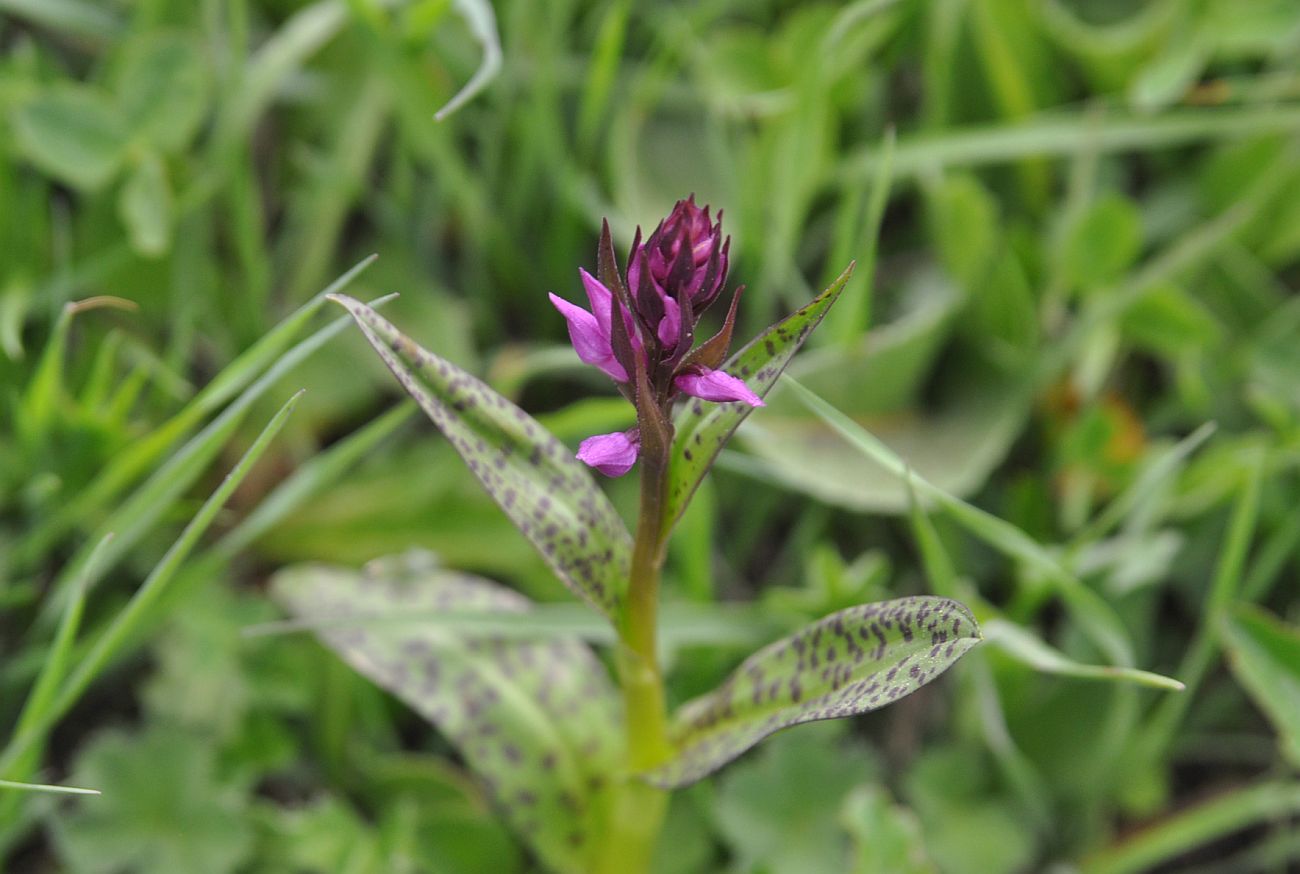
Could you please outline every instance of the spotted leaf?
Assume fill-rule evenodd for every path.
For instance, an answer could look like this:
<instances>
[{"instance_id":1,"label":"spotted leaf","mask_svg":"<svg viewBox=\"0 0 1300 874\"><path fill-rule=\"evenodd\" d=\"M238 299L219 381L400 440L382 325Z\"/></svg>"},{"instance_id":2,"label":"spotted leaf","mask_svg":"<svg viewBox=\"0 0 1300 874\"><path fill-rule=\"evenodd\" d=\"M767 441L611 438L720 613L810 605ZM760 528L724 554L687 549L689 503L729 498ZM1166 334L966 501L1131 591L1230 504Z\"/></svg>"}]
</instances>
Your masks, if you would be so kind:
<instances>
[{"instance_id":1,"label":"spotted leaf","mask_svg":"<svg viewBox=\"0 0 1300 874\"><path fill-rule=\"evenodd\" d=\"M670 732L676 753L672 760L643 776L653 784L667 788L683 786L708 775L777 730L800 723L855 715L878 709L909 694L934 679L982 639L977 624L965 605L948 599L922 596L848 608L833 614L750 656L716 690L684 704L674 716Z\"/></svg>"},{"instance_id":2,"label":"spotted leaf","mask_svg":"<svg viewBox=\"0 0 1300 874\"><path fill-rule=\"evenodd\" d=\"M744 402L714 403L694 399L684 406L675 423L676 435L671 454L665 515L665 521L670 528L683 513L693 494L722 447L754 407ZM828 288L799 310L767 329L729 359L718 369L743 380L754 393L761 397L769 391L790 361L836 300L852 273L854 264L850 264Z\"/></svg>"},{"instance_id":3,"label":"spotted leaf","mask_svg":"<svg viewBox=\"0 0 1300 874\"><path fill-rule=\"evenodd\" d=\"M533 847L550 868L563 872L587 872L608 812L606 781L620 760L621 712L605 669L584 643L552 637L535 641L464 635L445 625L420 624L419 615L446 611L527 613L531 605L523 596L481 578L440 567L425 552L373 561L363 572L317 565L296 566L279 573L273 582L273 595L297 617L315 623L320 640L358 671L417 711L456 745L511 824ZM412 615L410 621L392 619L405 613ZM387 618L365 623L366 615Z\"/></svg>"},{"instance_id":4,"label":"spotted leaf","mask_svg":"<svg viewBox=\"0 0 1300 874\"><path fill-rule=\"evenodd\" d=\"M618 618L630 566L631 536L611 504L570 450L522 410L471 375L418 346L369 307L343 294L330 297L347 308L373 347L406 390L446 436L490 494L568 588L612 620Z\"/></svg>"}]
</instances>

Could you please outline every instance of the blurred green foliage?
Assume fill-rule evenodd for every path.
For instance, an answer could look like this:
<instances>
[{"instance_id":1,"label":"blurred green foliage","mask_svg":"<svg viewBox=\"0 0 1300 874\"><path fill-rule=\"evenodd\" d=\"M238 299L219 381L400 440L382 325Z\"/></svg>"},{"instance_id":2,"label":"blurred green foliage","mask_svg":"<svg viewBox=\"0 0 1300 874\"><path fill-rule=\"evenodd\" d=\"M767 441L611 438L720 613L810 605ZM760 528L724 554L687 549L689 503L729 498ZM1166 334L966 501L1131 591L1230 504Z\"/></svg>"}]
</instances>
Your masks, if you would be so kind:
<instances>
[{"instance_id":1,"label":"blurred green foliage","mask_svg":"<svg viewBox=\"0 0 1300 874\"><path fill-rule=\"evenodd\" d=\"M922 592L955 593L1039 643L980 647L941 684L847 728L797 727L673 802L658 870L1017 872L1064 864L1089 872L1286 869L1297 861L1300 489L1300 12L1291 0L1156 0L1143 4L1070 0L933 0L494 3L503 64L487 87L440 123L432 118L480 68L484 19L451 0L0 0L0 740L0 779L93 786L103 797L70 800L0 788L0 867L7 871L450 872L537 870L443 738L302 635L247 637L242 629L276 616L261 587L279 564L306 559L351 565L417 545L546 601L564 593L441 441L397 405L399 393L359 338L319 307L318 290L373 252L380 258L348 281L356 298L402 292L384 311L422 343L524 404L566 441L629 424L627 408L573 359L545 291L572 292L606 215L621 246L688 192L725 209L736 281L747 284L743 338L807 300L854 257L864 265L792 373L808 393L787 387L746 425L682 523L669 567L669 599L693 602L700 632L672 651L675 700L713 687L759 641L851 602ZM1187 683L1181 694L1045 668L1056 656L1113 677L1150 669ZM629 515L630 484L613 482L610 496ZM742 613L713 607L722 599L754 602Z\"/></svg>"}]
</instances>

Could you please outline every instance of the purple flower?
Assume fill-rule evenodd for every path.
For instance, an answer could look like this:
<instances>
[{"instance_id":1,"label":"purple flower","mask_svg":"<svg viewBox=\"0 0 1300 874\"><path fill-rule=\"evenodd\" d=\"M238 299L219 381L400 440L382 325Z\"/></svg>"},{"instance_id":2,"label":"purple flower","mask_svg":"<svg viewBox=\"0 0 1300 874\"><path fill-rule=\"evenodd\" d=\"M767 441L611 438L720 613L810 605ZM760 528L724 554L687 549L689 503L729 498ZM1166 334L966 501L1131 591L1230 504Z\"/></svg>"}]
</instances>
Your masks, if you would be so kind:
<instances>
[{"instance_id":1,"label":"purple flower","mask_svg":"<svg viewBox=\"0 0 1300 874\"><path fill-rule=\"evenodd\" d=\"M621 476L629 471L636 462L639 451L639 431L634 428L626 431L591 436L582 441L576 457L607 476L614 477Z\"/></svg>"},{"instance_id":2,"label":"purple flower","mask_svg":"<svg viewBox=\"0 0 1300 874\"><path fill-rule=\"evenodd\" d=\"M674 380L675 386L686 394L706 400L717 402L742 402L754 407L765 407L764 401L750 389L743 381L724 372L701 367L695 367L678 374Z\"/></svg>"},{"instance_id":3,"label":"purple flower","mask_svg":"<svg viewBox=\"0 0 1300 874\"><path fill-rule=\"evenodd\" d=\"M715 368L727 355L740 289L736 293L721 332L695 349L695 329L701 314L717 298L725 284L728 267L730 238L722 236L720 211L716 223L709 218L709 207L699 208L692 197L679 202L643 243L639 226L629 256L626 278L618 273L607 225L601 239L599 279L582 269L579 273L591 308L590 312L552 293L548 297L566 320L573 346L581 361L596 366L618 383L625 395L637 405L640 416L653 414L656 421L669 423L672 403L679 393L717 402L738 402L763 407L763 401L741 380ZM633 466L642 447L638 430L596 436L583 441L577 457L608 476L621 476ZM622 330L614 319L615 311L622 318ZM636 388L644 377L646 392Z\"/></svg>"}]
</instances>

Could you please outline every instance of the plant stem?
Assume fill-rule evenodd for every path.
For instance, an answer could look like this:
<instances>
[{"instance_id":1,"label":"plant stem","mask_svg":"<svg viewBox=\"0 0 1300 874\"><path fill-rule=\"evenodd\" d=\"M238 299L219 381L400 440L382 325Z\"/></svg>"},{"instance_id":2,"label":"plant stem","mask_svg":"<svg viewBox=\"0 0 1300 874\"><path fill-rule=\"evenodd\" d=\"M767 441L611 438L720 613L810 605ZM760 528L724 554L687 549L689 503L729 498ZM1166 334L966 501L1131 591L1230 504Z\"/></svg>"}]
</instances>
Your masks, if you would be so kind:
<instances>
[{"instance_id":1,"label":"plant stem","mask_svg":"<svg viewBox=\"0 0 1300 874\"><path fill-rule=\"evenodd\" d=\"M628 764L634 770L643 770L663 762L669 755L663 682L657 654L657 622L660 574L663 560L662 537L662 499L665 485L664 466L646 462L643 468L640 516L633 551L626 616L621 636L624 696L627 713Z\"/></svg>"},{"instance_id":2,"label":"plant stem","mask_svg":"<svg viewBox=\"0 0 1300 874\"><path fill-rule=\"evenodd\" d=\"M663 500L667 470L666 460L643 456L640 513L633 550L627 607L620 635L618 662L624 698L627 772L618 788L598 870L633 874L648 869L666 808L667 793L641 781L634 775L658 765L670 756L663 680L657 654L657 619L660 575L664 553Z\"/></svg>"}]
</instances>

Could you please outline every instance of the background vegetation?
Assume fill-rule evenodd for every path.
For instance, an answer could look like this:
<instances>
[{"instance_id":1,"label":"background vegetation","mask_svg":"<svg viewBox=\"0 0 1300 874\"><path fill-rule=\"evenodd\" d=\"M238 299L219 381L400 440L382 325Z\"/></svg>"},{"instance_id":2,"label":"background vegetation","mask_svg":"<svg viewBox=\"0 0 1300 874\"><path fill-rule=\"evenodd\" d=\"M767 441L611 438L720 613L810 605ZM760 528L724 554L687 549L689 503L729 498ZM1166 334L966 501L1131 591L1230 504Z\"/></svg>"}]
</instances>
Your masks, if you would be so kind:
<instances>
[{"instance_id":1,"label":"background vegetation","mask_svg":"<svg viewBox=\"0 0 1300 874\"><path fill-rule=\"evenodd\" d=\"M725 209L748 334L804 301L856 257L854 283L791 373L848 418L789 388L748 422L684 524L667 570L674 699L707 689L755 645L843 605L913 592L953 594L976 606L989 639L935 687L852 724L797 727L675 800L660 858L663 872L1287 871L1300 855L1300 600L1296 584L1300 472L1300 10L1289 0L776 2L495 2L495 29L481 4L379 0L0 0L0 741L0 778L101 788L89 800L0 788L0 867L11 872L517 872L533 864L440 737L302 633L248 634L281 614L263 592L270 572L300 559L352 564L416 547L550 601L564 593L337 313L320 311L319 290L374 252L348 289L363 299L400 291L384 313L422 342L516 398L567 441L629 424L630 408L574 359L545 291L572 295L606 214L622 246L688 192ZM501 69L485 90L440 123L431 118L475 72L499 33ZM635 496L622 481L609 484L622 508ZM1182 693L1135 668L1178 678Z\"/></svg>"}]
</instances>

